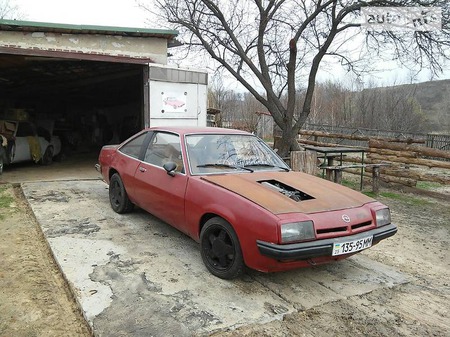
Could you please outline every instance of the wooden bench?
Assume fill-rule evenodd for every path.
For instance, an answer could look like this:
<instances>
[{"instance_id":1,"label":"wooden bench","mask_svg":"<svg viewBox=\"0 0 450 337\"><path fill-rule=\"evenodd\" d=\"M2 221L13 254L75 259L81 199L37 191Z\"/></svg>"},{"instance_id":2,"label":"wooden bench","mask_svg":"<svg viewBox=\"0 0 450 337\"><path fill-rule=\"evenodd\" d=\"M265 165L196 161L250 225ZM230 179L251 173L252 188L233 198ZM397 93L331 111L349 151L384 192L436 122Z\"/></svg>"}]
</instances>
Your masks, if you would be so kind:
<instances>
[{"instance_id":1,"label":"wooden bench","mask_svg":"<svg viewBox=\"0 0 450 337\"><path fill-rule=\"evenodd\" d=\"M357 168L363 170L368 167L372 168L372 190L375 194L379 192L379 185L380 167L390 166L392 164L386 163L376 163L372 164L359 164L345 165L325 166L320 168L326 170L326 175L328 180L332 180L336 183L342 183L342 171L346 169L353 168ZM362 174L361 176L361 191L362 189Z\"/></svg>"}]
</instances>

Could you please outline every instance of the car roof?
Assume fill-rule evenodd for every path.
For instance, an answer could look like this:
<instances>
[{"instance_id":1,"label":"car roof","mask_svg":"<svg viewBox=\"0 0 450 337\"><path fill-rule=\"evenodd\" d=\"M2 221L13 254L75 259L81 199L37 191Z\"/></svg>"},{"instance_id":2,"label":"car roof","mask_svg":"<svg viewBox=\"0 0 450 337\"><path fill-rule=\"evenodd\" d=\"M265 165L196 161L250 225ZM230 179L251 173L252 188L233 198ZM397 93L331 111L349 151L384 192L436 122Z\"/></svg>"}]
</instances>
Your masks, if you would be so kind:
<instances>
[{"instance_id":1,"label":"car roof","mask_svg":"<svg viewBox=\"0 0 450 337\"><path fill-rule=\"evenodd\" d=\"M181 135L196 134L241 134L250 135L251 133L244 131L235 129L231 129L215 127L202 127L192 126L188 127L182 126L183 127L177 126L169 126L167 127L152 127L145 129L152 131L165 131L177 133Z\"/></svg>"}]
</instances>

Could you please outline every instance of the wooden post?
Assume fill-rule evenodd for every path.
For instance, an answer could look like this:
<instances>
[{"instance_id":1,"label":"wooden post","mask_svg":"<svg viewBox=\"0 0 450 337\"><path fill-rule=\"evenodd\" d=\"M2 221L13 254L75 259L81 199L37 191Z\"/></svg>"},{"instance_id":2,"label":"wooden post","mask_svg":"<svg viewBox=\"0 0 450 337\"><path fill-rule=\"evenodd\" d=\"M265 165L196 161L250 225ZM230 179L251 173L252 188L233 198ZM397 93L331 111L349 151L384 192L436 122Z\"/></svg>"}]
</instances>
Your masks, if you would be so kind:
<instances>
[{"instance_id":1,"label":"wooden post","mask_svg":"<svg viewBox=\"0 0 450 337\"><path fill-rule=\"evenodd\" d=\"M340 184L342 181L342 171L341 169L337 169L335 170L334 171L334 182Z\"/></svg>"},{"instance_id":2,"label":"wooden post","mask_svg":"<svg viewBox=\"0 0 450 337\"><path fill-rule=\"evenodd\" d=\"M374 166L372 169L372 191L376 194L378 194L379 190L379 185L380 167L378 166Z\"/></svg>"},{"instance_id":3,"label":"wooden post","mask_svg":"<svg viewBox=\"0 0 450 337\"><path fill-rule=\"evenodd\" d=\"M333 175L335 174L332 169L326 169L326 176L327 180L333 181ZM330 157L325 157L327 164L327 166L333 166L334 164L334 156L328 156Z\"/></svg>"},{"instance_id":4,"label":"wooden post","mask_svg":"<svg viewBox=\"0 0 450 337\"><path fill-rule=\"evenodd\" d=\"M291 151L291 166L292 170L307 173L315 176L318 172L317 163L317 155L315 151Z\"/></svg>"}]
</instances>

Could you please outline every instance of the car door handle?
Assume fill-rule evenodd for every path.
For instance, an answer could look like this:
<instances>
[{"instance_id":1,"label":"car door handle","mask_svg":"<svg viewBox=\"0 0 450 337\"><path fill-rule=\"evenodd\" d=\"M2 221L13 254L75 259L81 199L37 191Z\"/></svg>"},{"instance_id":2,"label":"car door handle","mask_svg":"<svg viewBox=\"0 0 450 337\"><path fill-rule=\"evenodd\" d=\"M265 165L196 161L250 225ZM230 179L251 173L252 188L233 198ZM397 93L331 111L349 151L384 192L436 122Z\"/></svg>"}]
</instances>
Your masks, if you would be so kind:
<instances>
[{"instance_id":1,"label":"car door handle","mask_svg":"<svg viewBox=\"0 0 450 337\"><path fill-rule=\"evenodd\" d=\"M139 167L140 172L146 172L147 170L143 167Z\"/></svg>"}]
</instances>

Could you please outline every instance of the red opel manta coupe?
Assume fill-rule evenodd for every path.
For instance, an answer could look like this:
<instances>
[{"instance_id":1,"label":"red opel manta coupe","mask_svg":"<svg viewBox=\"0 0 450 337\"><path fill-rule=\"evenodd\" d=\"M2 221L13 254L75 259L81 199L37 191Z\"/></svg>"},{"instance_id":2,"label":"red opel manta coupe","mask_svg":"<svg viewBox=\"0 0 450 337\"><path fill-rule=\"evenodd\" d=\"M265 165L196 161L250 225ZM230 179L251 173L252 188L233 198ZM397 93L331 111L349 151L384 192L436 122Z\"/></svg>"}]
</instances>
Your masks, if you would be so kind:
<instances>
[{"instance_id":1,"label":"red opel manta coupe","mask_svg":"<svg viewBox=\"0 0 450 337\"><path fill-rule=\"evenodd\" d=\"M96 167L109 185L109 197L112 209L118 213L130 212L136 205L168 223L200 243L202 259L208 270L217 277L230 280L242 273L245 267L265 272L281 271L325 263L346 258L355 253L372 246L396 233L398 228L391 221L389 208L381 203L356 191L311 175L293 171L259 138L249 133L237 130L213 128L158 127L145 129L119 145L110 145L102 147Z\"/></svg>"}]
</instances>

